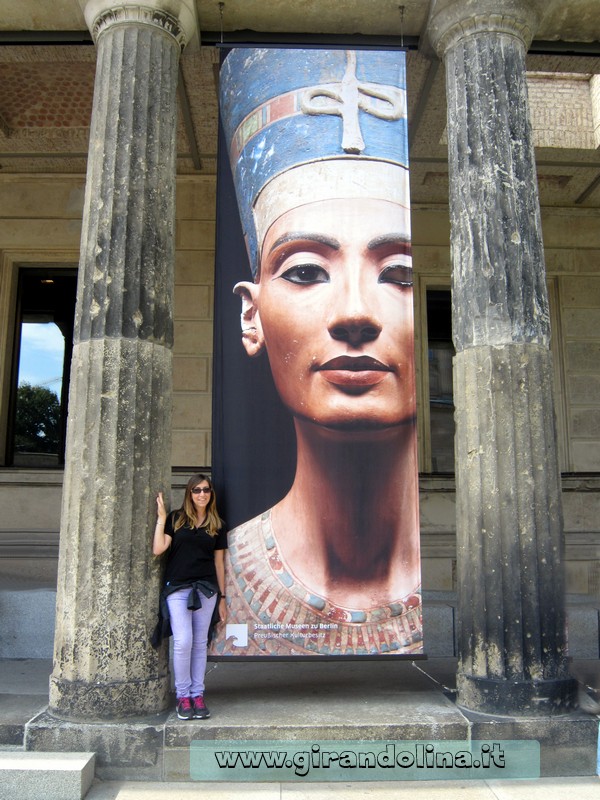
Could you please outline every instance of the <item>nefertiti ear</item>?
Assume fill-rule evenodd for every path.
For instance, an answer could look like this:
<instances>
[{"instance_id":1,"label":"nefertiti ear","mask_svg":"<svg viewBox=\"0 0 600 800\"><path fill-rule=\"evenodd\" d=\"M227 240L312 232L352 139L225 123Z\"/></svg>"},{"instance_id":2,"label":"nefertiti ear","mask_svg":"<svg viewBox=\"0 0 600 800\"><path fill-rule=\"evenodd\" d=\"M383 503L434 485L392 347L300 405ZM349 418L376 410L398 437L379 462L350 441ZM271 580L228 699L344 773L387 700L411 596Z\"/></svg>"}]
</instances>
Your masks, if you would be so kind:
<instances>
[{"instance_id":1,"label":"nefertiti ear","mask_svg":"<svg viewBox=\"0 0 600 800\"><path fill-rule=\"evenodd\" d=\"M259 286L250 282L244 281L236 284L233 290L235 294L239 295L242 301L241 323L242 335L242 341L248 355L253 357L259 354L262 350L264 346L264 337L260 321L260 317L256 302L260 291Z\"/></svg>"}]
</instances>

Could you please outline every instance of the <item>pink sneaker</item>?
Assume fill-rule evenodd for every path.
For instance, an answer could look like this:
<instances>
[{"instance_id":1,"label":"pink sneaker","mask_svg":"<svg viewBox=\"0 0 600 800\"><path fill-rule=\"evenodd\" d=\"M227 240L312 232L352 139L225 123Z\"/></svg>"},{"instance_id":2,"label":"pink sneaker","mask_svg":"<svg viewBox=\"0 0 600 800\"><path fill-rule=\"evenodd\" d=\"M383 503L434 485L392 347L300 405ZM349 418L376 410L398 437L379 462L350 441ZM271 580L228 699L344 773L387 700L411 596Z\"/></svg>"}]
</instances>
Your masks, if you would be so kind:
<instances>
[{"instance_id":1,"label":"pink sneaker","mask_svg":"<svg viewBox=\"0 0 600 800\"><path fill-rule=\"evenodd\" d=\"M180 698L177 702L176 709L178 718L184 720L188 720L193 719L194 715L194 710L191 702L189 697Z\"/></svg>"},{"instance_id":2,"label":"pink sneaker","mask_svg":"<svg viewBox=\"0 0 600 800\"><path fill-rule=\"evenodd\" d=\"M210 712L204 701L203 695L198 695L200 696L193 697L191 701L193 709L193 718L198 719L206 719L210 717Z\"/></svg>"}]
</instances>

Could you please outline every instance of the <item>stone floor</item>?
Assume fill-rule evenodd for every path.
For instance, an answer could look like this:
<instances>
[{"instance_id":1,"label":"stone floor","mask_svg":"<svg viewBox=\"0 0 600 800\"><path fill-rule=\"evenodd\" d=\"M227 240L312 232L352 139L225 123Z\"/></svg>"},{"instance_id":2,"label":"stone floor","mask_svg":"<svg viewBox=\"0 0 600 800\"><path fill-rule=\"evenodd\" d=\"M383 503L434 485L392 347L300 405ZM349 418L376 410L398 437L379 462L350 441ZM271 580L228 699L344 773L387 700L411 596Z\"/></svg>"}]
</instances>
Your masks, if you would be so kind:
<instances>
[{"instance_id":1,"label":"stone floor","mask_svg":"<svg viewBox=\"0 0 600 800\"><path fill-rule=\"evenodd\" d=\"M145 800L201 797L205 800L241 800L241 795L258 800L299 800L303 798L336 800L359 797L385 800L428 787L425 797L513 800L553 799L600 797L600 782L595 778L600 688L600 661L573 661L572 672L581 682L582 711L538 722L493 718L471 721L454 703L456 661L452 659L430 659L425 661L324 663L280 662L210 663L207 676L207 699L213 714L209 721L182 722L171 712L131 723L154 726L163 743L159 772L128 771L115 775L98 768L98 779L88 794L89 800ZM543 773L556 776L535 782L505 781L412 782L310 783L189 783L189 751L191 740L252 740L363 739L367 741L414 739L487 739L490 735L502 739L539 739L542 744ZM46 707L51 662L41 659L0 660L0 748L22 748L25 724Z\"/></svg>"},{"instance_id":2,"label":"stone floor","mask_svg":"<svg viewBox=\"0 0 600 800\"><path fill-rule=\"evenodd\" d=\"M597 800L600 795L600 781L599 777L581 778L566 778L542 779L535 781L508 781L372 782L345 784L322 784L298 785L286 783L260 784L244 784L166 783L96 782L86 796L86 800L183 800L393 800L399 798L419 798L423 800Z\"/></svg>"}]
</instances>

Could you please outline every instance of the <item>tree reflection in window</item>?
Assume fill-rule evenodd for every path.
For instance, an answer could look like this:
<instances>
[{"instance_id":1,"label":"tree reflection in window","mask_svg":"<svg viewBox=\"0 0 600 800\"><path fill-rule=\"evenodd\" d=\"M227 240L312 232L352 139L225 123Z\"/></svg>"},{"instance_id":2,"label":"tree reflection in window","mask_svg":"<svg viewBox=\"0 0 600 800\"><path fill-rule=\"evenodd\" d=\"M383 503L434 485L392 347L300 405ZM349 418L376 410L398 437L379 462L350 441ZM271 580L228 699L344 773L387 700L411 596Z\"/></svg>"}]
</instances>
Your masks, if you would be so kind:
<instances>
[{"instance_id":1,"label":"tree reflection in window","mask_svg":"<svg viewBox=\"0 0 600 800\"><path fill-rule=\"evenodd\" d=\"M16 326L11 435L9 442L8 462L16 466L44 467L61 466L64 462L64 443L69 377L72 347L76 286L76 269L46 269L28 268L21 270L19 277Z\"/></svg>"}]
</instances>

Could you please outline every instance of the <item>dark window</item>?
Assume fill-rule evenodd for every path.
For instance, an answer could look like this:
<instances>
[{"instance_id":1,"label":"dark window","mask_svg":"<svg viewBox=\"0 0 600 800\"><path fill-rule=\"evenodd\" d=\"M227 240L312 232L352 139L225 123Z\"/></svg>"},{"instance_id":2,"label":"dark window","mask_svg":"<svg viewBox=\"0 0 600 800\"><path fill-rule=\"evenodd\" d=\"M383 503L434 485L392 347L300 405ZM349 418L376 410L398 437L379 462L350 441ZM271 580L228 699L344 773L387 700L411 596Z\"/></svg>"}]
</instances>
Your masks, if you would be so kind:
<instances>
[{"instance_id":1,"label":"dark window","mask_svg":"<svg viewBox=\"0 0 600 800\"><path fill-rule=\"evenodd\" d=\"M451 295L449 290L427 290L427 301L428 359L429 365L430 422L432 472L454 472L454 413L452 371L452 360L455 352L452 341L451 322Z\"/></svg>"},{"instance_id":2,"label":"dark window","mask_svg":"<svg viewBox=\"0 0 600 800\"><path fill-rule=\"evenodd\" d=\"M72 268L23 268L19 271L12 387L10 406L7 464L17 466L44 467L56 467L64 464L65 435L69 378L72 351L76 288L76 270Z\"/></svg>"}]
</instances>

